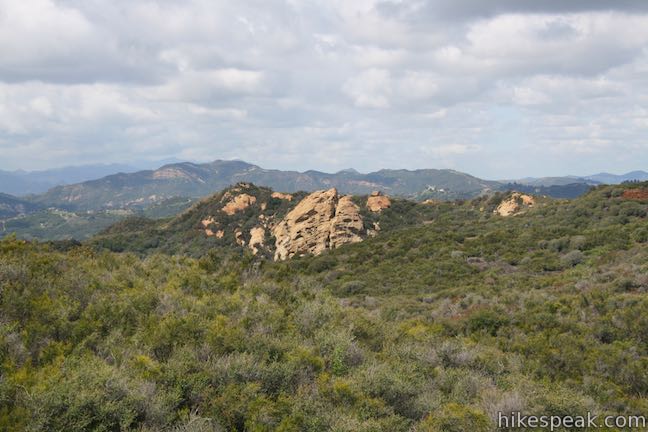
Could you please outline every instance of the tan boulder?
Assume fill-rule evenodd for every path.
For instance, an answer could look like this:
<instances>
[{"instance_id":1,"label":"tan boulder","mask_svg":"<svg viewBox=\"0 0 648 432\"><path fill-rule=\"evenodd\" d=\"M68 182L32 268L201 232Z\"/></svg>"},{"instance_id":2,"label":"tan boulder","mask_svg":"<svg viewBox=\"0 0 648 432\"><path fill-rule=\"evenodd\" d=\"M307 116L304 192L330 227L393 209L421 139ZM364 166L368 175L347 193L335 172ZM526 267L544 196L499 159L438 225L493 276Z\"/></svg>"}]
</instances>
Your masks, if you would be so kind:
<instances>
[{"instance_id":1,"label":"tan boulder","mask_svg":"<svg viewBox=\"0 0 648 432\"><path fill-rule=\"evenodd\" d=\"M363 223L358 208L349 196L339 197L336 188L327 190L314 192L307 196L274 227L273 234L276 240L275 260L283 260L298 255L312 254L317 255L328 249L336 248L343 244L362 241Z\"/></svg>"},{"instance_id":2,"label":"tan boulder","mask_svg":"<svg viewBox=\"0 0 648 432\"><path fill-rule=\"evenodd\" d=\"M256 197L244 193L239 195L234 196L221 210L228 215L233 215L237 212L241 211L256 203Z\"/></svg>"},{"instance_id":3,"label":"tan boulder","mask_svg":"<svg viewBox=\"0 0 648 432\"><path fill-rule=\"evenodd\" d=\"M210 216L210 217L207 218L202 220L201 222L202 226L206 228L207 227L213 223L215 222L214 218Z\"/></svg>"},{"instance_id":4,"label":"tan boulder","mask_svg":"<svg viewBox=\"0 0 648 432\"><path fill-rule=\"evenodd\" d=\"M375 191L368 197L366 205L368 209L372 212L380 212L384 209L391 207L391 201L389 197L381 194L383 193Z\"/></svg>"},{"instance_id":5,"label":"tan boulder","mask_svg":"<svg viewBox=\"0 0 648 432\"><path fill-rule=\"evenodd\" d=\"M207 228L205 231L206 236L210 237L213 236L220 239L224 237L224 232L223 230L219 230L215 232L214 233L211 229Z\"/></svg>"},{"instance_id":6,"label":"tan boulder","mask_svg":"<svg viewBox=\"0 0 648 432\"><path fill-rule=\"evenodd\" d=\"M518 214L523 211L524 208L533 207L535 204L535 200L532 196L524 194L517 192L513 192L509 198L501 202L498 206L493 212L501 216L505 217Z\"/></svg>"}]
</instances>

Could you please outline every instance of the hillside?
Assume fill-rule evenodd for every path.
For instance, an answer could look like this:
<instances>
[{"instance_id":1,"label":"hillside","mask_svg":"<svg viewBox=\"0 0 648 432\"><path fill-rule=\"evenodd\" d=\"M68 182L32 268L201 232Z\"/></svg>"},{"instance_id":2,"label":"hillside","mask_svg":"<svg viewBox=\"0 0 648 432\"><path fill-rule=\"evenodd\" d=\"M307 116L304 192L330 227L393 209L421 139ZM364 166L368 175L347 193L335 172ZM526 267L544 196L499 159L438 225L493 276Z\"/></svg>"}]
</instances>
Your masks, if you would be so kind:
<instances>
[{"instance_id":1,"label":"hillside","mask_svg":"<svg viewBox=\"0 0 648 432\"><path fill-rule=\"evenodd\" d=\"M576 198L588 192L593 186L595 185L589 182L576 182L578 183L555 184L544 185L540 184L530 184L510 183L503 185L502 190L513 190L538 195L544 195L556 198L562 198L569 199Z\"/></svg>"},{"instance_id":2,"label":"hillside","mask_svg":"<svg viewBox=\"0 0 648 432\"><path fill-rule=\"evenodd\" d=\"M41 195L33 196L32 200L37 203L69 210L94 210L106 208L142 208L163 199L180 196L189 197L202 197L240 182L248 182L287 192L308 191L336 188L342 193L357 194L367 194L377 189L392 195L444 199L470 198L497 188L498 183L478 179L467 174L451 170L382 170L374 173L362 174L348 170L333 174L310 171L302 173L291 171L268 170L240 161L215 161L207 164L182 163L166 165L158 169L126 174L117 174L77 184L56 187Z\"/></svg>"},{"instance_id":3,"label":"hillside","mask_svg":"<svg viewBox=\"0 0 648 432\"><path fill-rule=\"evenodd\" d=\"M3 219L25 214L33 212L39 209L39 205L32 203L10 195L4 193L0 193L0 220Z\"/></svg>"},{"instance_id":4,"label":"hillside","mask_svg":"<svg viewBox=\"0 0 648 432\"><path fill-rule=\"evenodd\" d=\"M598 188L576 200L532 201L529 196L500 194L464 202L428 204L425 222L384 231L377 236L320 253L283 261L259 260L230 248L213 248L199 258L155 253L139 256L67 244L36 244L10 238L0 241L0 372L0 428L10 430L271 431L492 431L499 412L521 411L549 415L631 415L648 412L648 299L648 183ZM191 227L205 214L222 210L221 201L207 200L170 223ZM498 209L517 203L516 214L504 218ZM276 213L289 212L286 200L277 203ZM271 191L258 189L259 199ZM124 225L107 231L129 230Z\"/></svg>"},{"instance_id":5,"label":"hillside","mask_svg":"<svg viewBox=\"0 0 648 432\"><path fill-rule=\"evenodd\" d=\"M193 203L192 199L179 197L160 201L143 209L110 209L94 211L80 211L74 212L51 208L44 209L32 203L22 201L19 208L20 214L15 211L0 213L0 238L13 234L22 239L46 241L57 240L85 240L112 225L126 218L137 216L157 219L171 217L187 209Z\"/></svg>"},{"instance_id":6,"label":"hillside","mask_svg":"<svg viewBox=\"0 0 648 432\"><path fill-rule=\"evenodd\" d=\"M247 183L241 183L203 199L181 214L172 218L155 221L140 217L129 218L106 229L92 239L94 245L116 251L183 253L199 257L214 248L251 252L269 258L286 255L317 253L351 242L359 241L385 230L400 228L427 220L434 206L390 197L375 193L371 196L353 196L341 194L334 188L311 193L301 192L291 194L274 192L270 188L260 187Z\"/></svg>"}]
</instances>

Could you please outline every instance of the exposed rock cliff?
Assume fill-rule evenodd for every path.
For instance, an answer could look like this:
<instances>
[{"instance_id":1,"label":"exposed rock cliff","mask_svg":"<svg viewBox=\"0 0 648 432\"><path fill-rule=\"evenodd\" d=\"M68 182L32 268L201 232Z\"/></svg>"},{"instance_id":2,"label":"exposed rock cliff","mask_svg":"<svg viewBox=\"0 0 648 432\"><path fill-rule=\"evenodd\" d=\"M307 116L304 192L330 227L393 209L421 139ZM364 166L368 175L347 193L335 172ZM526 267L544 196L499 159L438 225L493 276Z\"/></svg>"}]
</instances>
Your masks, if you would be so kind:
<instances>
[{"instance_id":1,"label":"exposed rock cliff","mask_svg":"<svg viewBox=\"0 0 648 432\"><path fill-rule=\"evenodd\" d=\"M312 254L318 255L327 249L336 248L343 244L357 242L362 240L363 222L358 206L354 204L350 196L339 196L335 188L327 190L315 192L307 196L274 227L273 232L275 239L275 260L283 260L297 255Z\"/></svg>"},{"instance_id":2,"label":"exposed rock cliff","mask_svg":"<svg viewBox=\"0 0 648 432\"><path fill-rule=\"evenodd\" d=\"M344 196L339 198L335 210L335 214L331 222L330 227L329 248L336 248L344 244L362 241L362 237L360 235L363 231L363 220L359 213L360 209L352 200L352 196Z\"/></svg>"}]
</instances>

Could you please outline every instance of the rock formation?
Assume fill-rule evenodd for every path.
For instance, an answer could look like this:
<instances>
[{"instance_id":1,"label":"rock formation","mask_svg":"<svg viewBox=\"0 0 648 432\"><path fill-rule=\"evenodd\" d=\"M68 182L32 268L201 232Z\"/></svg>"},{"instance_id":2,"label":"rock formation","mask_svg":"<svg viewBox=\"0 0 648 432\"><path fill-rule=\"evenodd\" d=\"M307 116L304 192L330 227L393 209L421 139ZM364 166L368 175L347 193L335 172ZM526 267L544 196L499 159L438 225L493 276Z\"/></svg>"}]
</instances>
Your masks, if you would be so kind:
<instances>
[{"instance_id":1,"label":"rock formation","mask_svg":"<svg viewBox=\"0 0 648 432\"><path fill-rule=\"evenodd\" d=\"M255 256L258 252L260 247L264 246L265 233L265 229L261 227L255 227L250 230L250 237L249 246Z\"/></svg>"},{"instance_id":2,"label":"rock formation","mask_svg":"<svg viewBox=\"0 0 648 432\"><path fill-rule=\"evenodd\" d=\"M275 198L285 200L292 201L293 197L291 194L284 193L278 192L273 192L271 195L272 198Z\"/></svg>"},{"instance_id":3,"label":"rock formation","mask_svg":"<svg viewBox=\"0 0 648 432\"><path fill-rule=\"evenodd\" d=\"M360 209L352 200L352 196L344 196L339 198L336 207L334 216L331 223L329 242L329 248L336 248L344 244L362 241L362 237L360 235L363 231L363 220L359 213Z\"/></svg>"},{"instance_id":4,"label":"rock formation","mask_svg":"<svg viewBox=\"0 0 648 432\"><path fill-rule=\"evenodd\" d=\"M382 195L382 192L375 191L368 197L366 205L368 209L372 212L380 212L384 209L391 207L391 201L389 197Z\"/></svg>"},{"instance_id":5,"label":"rock formation","mask_svg":"<svg viewBox=\"0 0 648 432\"><path fill-rule=\"evenodd\" d=\"M501 202L498 207L494 211L495 213L505 217L513 215L519 214L523 208L529 207L533 207L535 204L535 200L531 195L522 194L518 192L513 192L509 198Z\"/></svg>"},{"instance_id":6,"label":"rock formation","mask_svg":"<svg viewBox=\"0 0 648 432\"><path fill-rule=\"evenodd\" d=\"M317 255L328 249L336 248L343 244L362 241L363 223L358 207L352 200L350 196L339 197L336 189L331 189L312 193L299 202L274 228L272 232L276 240L275 260L283 260L297 255L312 254Z\"/></svg>"},{"instance_id":7,"label":"rock formation","mask_svg":"<svg viewBox=\"0 0 648 432\"><path fill-rule=\"evenodd\" d=\"M215 222L214 218L210 216L205 219L204 218L201 222L202 226L206 228L207 227L213 223Z\"/></svg>"},{"instance_id":8,"label":"rock formation","mask_svg":"<svg viewBox=\"0 0 648 432\"><path fill-rule=\"evenodd\" d=\"M241 230L237 228L234 233L236 243L240 246L245 246L246 243L244 237L243 239L243 234Z\"/></svg>"},{"instance_id":9,"label":"rock formation","mask_svg":"<svg viewBox=\"0 0 648 432\"><path fill-rule=\"evenodd\" d=\"M239 195L234 196L222 209L223 212L231 216L237 212L245 209L256 202L256 197L244 193Z\"/></svg>"}]
</instances>

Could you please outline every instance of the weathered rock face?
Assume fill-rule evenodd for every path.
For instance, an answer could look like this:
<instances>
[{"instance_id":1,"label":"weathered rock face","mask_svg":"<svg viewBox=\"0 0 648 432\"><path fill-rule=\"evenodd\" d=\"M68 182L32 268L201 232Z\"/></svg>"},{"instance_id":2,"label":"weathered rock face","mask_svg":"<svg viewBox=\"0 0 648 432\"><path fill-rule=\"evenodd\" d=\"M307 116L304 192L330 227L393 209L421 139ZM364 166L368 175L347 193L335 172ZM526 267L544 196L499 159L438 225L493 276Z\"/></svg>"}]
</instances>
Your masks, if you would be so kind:
<instances>
[{"instance_id":1,"label":"weathered rock face","mask_svg":"<svg viewBox=\"0 0 648 432\"><path fill-rule=\"evenodd\" d=\"M523 208L527 207L531 207L535 204L535 200L532 196L515 192L507 199L501 202L494 212L500 215L505 217L517 214L521 212Z\"/></svg>"},{"instance_id":2,"label":"weathered rock face","mask_svg":"<svg viewBox=\"0 0 648 432\"><path fill-rule=\"evenodd\" d=\"M223 212L231 216L237 212L245 209L256 202L256 197L244 193L239 195L234 196L222 209Z\"/></svg>"},{"instance_id":3,"label":"weathered rock face","mask_svg":"<svg viewBox=\"0 0 648 432\"><path fill-rule=\"evenodd\" d=\"M276 238L275 247L275 260L283 260L297 255L312 254L317 255L328 249L336 248L343 244L362 241L363 223L358 206L354 204L350 196L339 197L335 188L324 191L317 191L307 196L274 227L273 234Z\"/></svg>"},{"instance_id":4,"label":"weathered rock face","mask_svg":"<svg viewBox=\"0 0 648 432\"><path fill-rule=\"evenodd\" d=\"M264 243L265 235L265 229L261 227L255 227L250 230L250 237L249 246L255 256L261 247L263 247Z\"/></svg>"},{"instance_id":5,"label":"weathered rock face","mask_svg":"<svg viewBox=\"0 0 648 432\"><path fill-rule=\"evenodd\" d=\"M344 244L362 241L362 237L360 235L363 231L363 220L359 213L360 209L352 200L352 196L343 196L338 200L333 219L331 221L329 244L329 248L336 248Z\"/></svg>"},{"instance_id":6,"label":"weathered rock face","mask_svg":"<svg viewBox=\"0 0 648 432\"><path fill-rule=\"evenodd\" d=\"M368 209L373 212L380 212L384 209L391 207L391 201L389 197L382 195L382 193L376 191L371 194L368 198L366 204Z\"/></svg>"}]
</instances>

